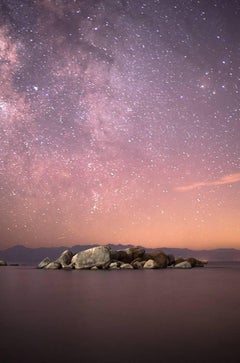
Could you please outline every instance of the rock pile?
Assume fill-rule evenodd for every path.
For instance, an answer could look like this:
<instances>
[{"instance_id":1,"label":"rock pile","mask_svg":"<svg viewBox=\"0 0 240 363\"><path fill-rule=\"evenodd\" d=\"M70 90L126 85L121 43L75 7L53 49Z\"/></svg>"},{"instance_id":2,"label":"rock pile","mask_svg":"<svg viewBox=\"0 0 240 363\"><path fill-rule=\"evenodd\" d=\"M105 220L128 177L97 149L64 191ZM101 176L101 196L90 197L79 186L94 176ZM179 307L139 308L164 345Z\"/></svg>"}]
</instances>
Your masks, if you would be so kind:
<instances>
[{"instance_id":1,"label":"rock pile","mask_svg":"<svg viewBox=\"0 0 240 363\"><path fill-rule=\"evenodd\" d=\"M3 260L0 260L0 266L7 266L7 262Z\"/></svg>"},{"instance_id":2,"label":"rock pile","mask_svg":"<svg viewBox=\"0 0 240 363\"><path fill-rule=\"evenodd\" d=\"M0 260L0 267L3 266L19 266L19 264L17 263L8 263L4 260Z\"/></svg>"},{"instance_id":3,"label":"rock pile","mask_svg":"<svg viewBox=\"0 0 240 363\"><path fill-rule=\"evenodd\" d=\"M100 269L106 270L131 269L160 269L170 267L181 269L186 269L196 267L202 267L208 262L198 260L192 257L187 259L179 258L175 259L173 255L168 255L158 249L148 253L143 248L137 247L133 247L120 250L113 250L106 246L98 246L80 252L74 255L70 250L64 251L58 259L54 261L50 261L48 257L41 261L37 267L41 269L65 269L69 270L74 269L78 270L85 269L97 270Z\"/></svg>"}]
</instances>

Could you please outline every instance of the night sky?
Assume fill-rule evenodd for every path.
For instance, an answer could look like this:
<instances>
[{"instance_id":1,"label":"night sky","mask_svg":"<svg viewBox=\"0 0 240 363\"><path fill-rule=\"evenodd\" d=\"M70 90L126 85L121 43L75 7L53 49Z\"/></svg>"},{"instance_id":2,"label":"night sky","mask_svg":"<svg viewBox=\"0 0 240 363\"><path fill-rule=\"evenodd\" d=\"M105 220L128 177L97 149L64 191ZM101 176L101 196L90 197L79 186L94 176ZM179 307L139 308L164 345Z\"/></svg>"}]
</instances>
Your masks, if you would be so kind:
<instances>
[{"instance_id":1,"label":"night sky","mask_svg":"<svg viewBox=\"0 0 240 363\"><path fill-rule=\"evenodd\" d=\"M129 243L148 246L205 248L226 247L240 248L240 1L236 0L57 0L0 0L0 248L19 244L35 247L95 243Z\"/></svg>"}]
</instances>

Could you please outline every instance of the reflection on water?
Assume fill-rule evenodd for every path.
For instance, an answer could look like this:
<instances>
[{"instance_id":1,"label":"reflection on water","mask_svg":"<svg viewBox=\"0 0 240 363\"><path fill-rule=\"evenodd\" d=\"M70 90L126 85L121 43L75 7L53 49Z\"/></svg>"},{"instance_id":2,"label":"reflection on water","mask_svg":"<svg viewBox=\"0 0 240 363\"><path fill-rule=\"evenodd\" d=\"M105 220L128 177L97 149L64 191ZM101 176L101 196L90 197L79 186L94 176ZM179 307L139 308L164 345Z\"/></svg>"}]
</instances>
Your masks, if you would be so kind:
<instances>
[{"instance_id":1,"label":"reflection on water","mask_svg":"<svg viewBox=\"0 0 240 363\"><path fill-rule=\"evenodd\" d=\"M240 263L213 263L202 269L182 270L167 269L163 270L123 271L46 271L23 267L6 267L0 269L0 297L1 363L40 363L76 361L81 363L96 362L130 362L225 362L238 362L240 351L238 340L240 335L240 291L239 287Z\"/></svg>"}]
</instances>

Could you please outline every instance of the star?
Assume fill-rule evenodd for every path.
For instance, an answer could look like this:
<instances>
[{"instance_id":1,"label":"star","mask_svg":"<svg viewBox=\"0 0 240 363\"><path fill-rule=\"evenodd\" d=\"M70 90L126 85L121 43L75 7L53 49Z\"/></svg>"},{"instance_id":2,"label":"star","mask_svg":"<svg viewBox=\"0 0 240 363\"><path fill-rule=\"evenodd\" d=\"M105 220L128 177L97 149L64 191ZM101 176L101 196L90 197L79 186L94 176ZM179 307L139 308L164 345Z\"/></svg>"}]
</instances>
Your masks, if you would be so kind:
<instances>
[{"instance_id":1,"label":"star","mask_svg":"<svg viewBox=\"0 0 240 363\"><path fill-rule=\"evenodd\" d=\"M239 57L239 8L236 3L217 0L213 3L147 0L143 3L136 0L111 2L105 1L46 1L36 2L3 0L0 5L0 184L1 206L0 216L3 247L23 243L36 246L58 244L62 235L66 241L78 243L132 243L153 246L165 245L198 248L216 246L240 247L239 214L239 141L240 137L239 82L240 78Z\"/></svg>"}]
</instances>

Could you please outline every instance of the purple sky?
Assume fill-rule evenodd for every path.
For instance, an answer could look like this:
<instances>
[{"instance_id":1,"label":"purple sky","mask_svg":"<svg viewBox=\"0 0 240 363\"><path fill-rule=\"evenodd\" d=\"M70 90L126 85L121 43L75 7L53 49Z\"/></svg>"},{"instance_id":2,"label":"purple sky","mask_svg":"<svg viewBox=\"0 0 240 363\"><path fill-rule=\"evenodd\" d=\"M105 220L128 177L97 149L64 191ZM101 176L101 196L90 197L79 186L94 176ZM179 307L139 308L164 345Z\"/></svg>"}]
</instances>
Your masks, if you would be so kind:
<instances>
[{"instance_id":1,"label":"purple sky","mask_svg":"<svg viewBox=\"0 0 240 363\"><path fill-rule=\"evenodd\" d=\"M130 243L154 246L205 248L222 247L240 247L240 90L240 5L239 1L139 0L106 1L2 0L0 4L0 217L0 247L4 248L19 243L31 246L95 243Z\"/></svg>"}]
</instances>

